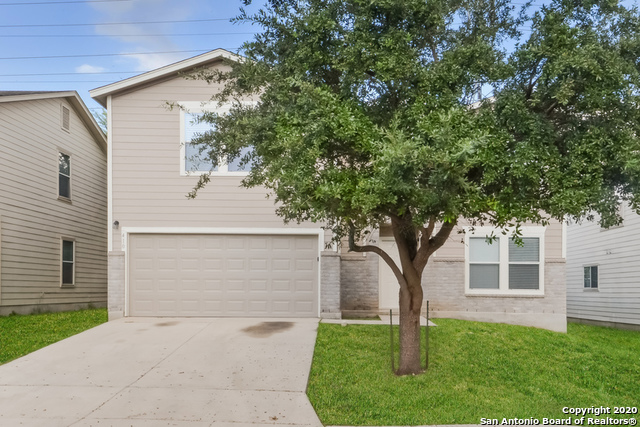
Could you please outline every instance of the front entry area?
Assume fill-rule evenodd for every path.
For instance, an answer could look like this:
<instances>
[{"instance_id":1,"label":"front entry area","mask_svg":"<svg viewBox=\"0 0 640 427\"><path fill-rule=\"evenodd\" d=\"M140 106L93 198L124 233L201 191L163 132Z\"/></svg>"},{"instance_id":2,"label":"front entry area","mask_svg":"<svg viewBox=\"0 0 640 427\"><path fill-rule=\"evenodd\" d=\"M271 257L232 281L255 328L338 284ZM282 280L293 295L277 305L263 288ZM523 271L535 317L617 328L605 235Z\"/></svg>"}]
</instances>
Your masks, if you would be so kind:
<instances>
[{"instance_id":1,"label":"front entry area","mask_svg":"<svg viewBox=\"0 0 640 427\"><path fill-rule=\"evenodd\" d=\"M128 248L128 316L198 317L233 316L242 317L318 317L318 235L172 234L130 234Z\"/></svg>"},{"instance_id":2,"label":"front entry area","mask_svg":"<svg viewBox=\"0 0 640 427\"><path fill-rule=\"evenodd\" d=\"M399 285L397 279L388 265L381 259L379 263L379 309L384 310L392 309L397 310L399 309ZM393 238L386 238L382 237L380 241L380 247L393 258L397 265L400 265L399 256L396 243Z\"/></svg>"}]
</instances>

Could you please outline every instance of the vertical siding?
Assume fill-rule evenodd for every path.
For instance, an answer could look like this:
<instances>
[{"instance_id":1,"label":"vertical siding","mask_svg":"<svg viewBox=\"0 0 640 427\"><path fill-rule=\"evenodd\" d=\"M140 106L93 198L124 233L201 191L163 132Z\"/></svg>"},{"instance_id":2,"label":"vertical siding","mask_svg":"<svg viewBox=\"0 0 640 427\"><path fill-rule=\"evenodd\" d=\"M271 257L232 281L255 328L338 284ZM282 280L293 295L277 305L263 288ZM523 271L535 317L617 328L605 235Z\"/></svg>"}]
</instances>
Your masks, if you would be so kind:
<instances>
[{"instance_id":1,"label":"vertical siding","mask_svg":"<svg viewBox=\"0 0 640 427\"><path fill-rule=\"evenodd\" d=\"M192 201L185 197L197 181L197 177L180 176L180 113L178 109L168 110L165 102L207 101L220 87L201 81L187 80L177 77L123 94L113 96L111 105L113 153L113 220L118 221L121 227L253 227L284 227L282 219L276 215L273 200L266 198L266 190L262 188L245 189L239 187L241 178L236 176L212 176L211 182ZM122 250L121 233L117 230L113 230L113 251Z\"/></svg>"},{"instance_id":2,"label":"vertical siding","mask_svg":"<svg viewBox=\"0 0 640 427\"><path fill-rule=\"evenodd\" d=\"M600 228L599 224L592 222L585 222L581 224L570 224L567 231L567 317L596 321L640 325L640 217L626 205L623 209L624 222L623 226L606 230ZM599 286L597 290L584 289L583 278L583 267L597 264L599 273Z\"/></svg>"},{"instance_id":3,"label":"vertical siding","mask_svg":"<svg viewBox=\"0 0 640 427\"><path fill-rule=\"evenodd\" d=\"M106 153L102 151L71 104L64 98L0 103L0 267L1 273L0 308L40 304L81 304L106 302L107 261L106 256L107 232ZM76 287L61 289L61 237L72 238L76 241L75 276ZM71 155L71 203L58 200L58 151ZM61 128L61 104L70 109L70 132Z\"/></svg>"}]
</instances>

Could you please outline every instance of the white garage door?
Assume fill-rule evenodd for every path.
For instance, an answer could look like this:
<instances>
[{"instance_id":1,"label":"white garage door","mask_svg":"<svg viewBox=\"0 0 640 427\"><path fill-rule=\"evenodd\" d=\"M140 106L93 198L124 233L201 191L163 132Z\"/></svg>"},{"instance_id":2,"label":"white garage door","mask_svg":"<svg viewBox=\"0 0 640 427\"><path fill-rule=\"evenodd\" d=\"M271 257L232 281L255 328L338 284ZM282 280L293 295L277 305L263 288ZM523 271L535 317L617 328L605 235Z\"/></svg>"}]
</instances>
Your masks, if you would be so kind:
<instances>
[{"instance_id":1,"label":"white garage door","mask_svg":"<svg viewBox=\"0 0 640 427\"><path fill-rule=\"evenodd\" d=\"M317 317L318 309L318 247L317 236L223 235L132 234L129 239L129 316L239 316L262 317Z\"/></svg>"}]
</instances>

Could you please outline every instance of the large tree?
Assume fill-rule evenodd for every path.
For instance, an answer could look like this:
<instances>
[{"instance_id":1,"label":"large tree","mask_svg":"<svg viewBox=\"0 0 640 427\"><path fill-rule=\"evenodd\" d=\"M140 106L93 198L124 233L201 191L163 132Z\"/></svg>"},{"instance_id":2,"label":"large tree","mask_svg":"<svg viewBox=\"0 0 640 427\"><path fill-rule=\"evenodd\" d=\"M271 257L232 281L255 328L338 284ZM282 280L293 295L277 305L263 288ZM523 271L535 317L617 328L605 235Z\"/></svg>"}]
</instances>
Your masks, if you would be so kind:
<instances>
[{"instance_id":1,"label":"large tree","mask_svg":"<svg viewBox=\"0 0 640 427\"><path fill-rule=\"evenodd\" d=\"M636 9L626 9L614 1L556 0L544 7L515 6L503 0L273 0L255 15L240 14L239 20L258 24L263 30L241 48L245 60L230 63L231 72L200 71L195 77L224 84L224 90L213 99L234 105L229 115L205 115L216 128L198 139L211 161L237 157L254 165L242 185L266 187L275 197L277 212L286 221L315 221L333 230L336 240L348 237L350 250L377 253L393 271L399 283L400 331L399 375L420 373L419 318L423 300L422 275L431 254L443 245L459 222L517 228L523 222L545 223L551 218L582 217L598 213L604 226L618 223L616 206L623 199L639 212L640 164L639 64L640 46L640 20ZM359 245L364 233L390 221L399 254L399 265L376 244ZM249 96L259 101L253 105L239 102ZM194 191L208 183L205 175Z\"/></svg>"}]
</instances>

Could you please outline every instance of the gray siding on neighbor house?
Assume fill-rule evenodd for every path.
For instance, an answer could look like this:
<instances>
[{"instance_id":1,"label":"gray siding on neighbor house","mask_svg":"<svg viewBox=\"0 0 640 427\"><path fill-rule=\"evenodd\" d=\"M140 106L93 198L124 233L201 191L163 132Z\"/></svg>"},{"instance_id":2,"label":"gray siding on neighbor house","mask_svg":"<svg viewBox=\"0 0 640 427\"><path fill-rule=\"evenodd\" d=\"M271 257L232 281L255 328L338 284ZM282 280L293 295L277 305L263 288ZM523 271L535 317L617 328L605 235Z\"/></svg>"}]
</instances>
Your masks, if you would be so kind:
<instances>
[{"instance_id":1,"label":"gray siding on neighbor house","mask_svg":"<svg viewBox=\"0 0 640 427\"><path fill-rule=\"evenodd\" d=\"M624 221L622 226L604 230L595 222L584 222L580 224L571 224L567 231L567 317L572 318L606 323L636 325L640 326L640 217L627 206L622 209ZM598 266L599 281L597 290L584 288L583 273L584 266Z\"/></svg>"},{"instance_id":2,"label":"gray siding on neighbor house","mask_svg":"<svg viewBox=\"0 0 640 427\"><path fill-rule=\"evenodd\" d=\"M104 305L106 301L107 261L107 232L106 153L98 144L70 103L64 97L0 103L0 315L13 311L21 312L23 307L64 305L69 308L89 304ZM75 287L61 289L61 241L63 237L76 240ZM58 200L58 156L59 150L71 156L71 202ZM61 129L61 104L70 109L70 132Z\"/></svg>"}]
</instances>

